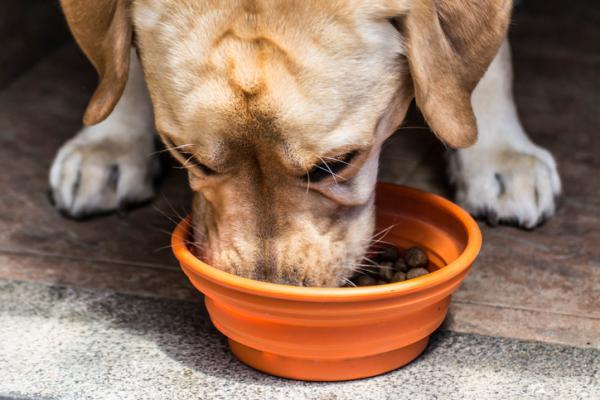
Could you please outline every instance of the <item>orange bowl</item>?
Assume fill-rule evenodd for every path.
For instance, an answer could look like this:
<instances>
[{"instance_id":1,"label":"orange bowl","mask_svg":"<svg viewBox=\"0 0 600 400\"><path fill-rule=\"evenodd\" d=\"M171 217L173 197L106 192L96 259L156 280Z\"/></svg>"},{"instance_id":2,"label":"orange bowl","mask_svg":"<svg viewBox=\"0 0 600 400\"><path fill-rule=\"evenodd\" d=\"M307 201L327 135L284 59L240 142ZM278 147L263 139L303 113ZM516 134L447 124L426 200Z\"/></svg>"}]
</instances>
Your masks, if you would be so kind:
<instances>
[{"instance_id":1,"label":"orange bowl","mask_svg":"<svg viewBox=\"0 0 600 400\"><path fill-rule=\"evenodd\" d=\"M319 288L299 287L256 281L227 273L206 264L190 252L186 244L190 222L183 220L172 234L173 250L183 270L195 287L205 295L205 303L212 321L218 330L228 337L231 350L243 362L266 373L288 378L315 381L340 381L374 376L401 367L418 357L426 347L430 335L444 320L453 293L467 274L480 249L482 241L480 230L474 220L458 206L436 195L410 188L389 184L378 184L376 191L376 218L378 227L394 226L384 239L402 248L418 245L427 251L433 270L430 274L402 282L370 287Z\"/></svg>"}]
</instances>

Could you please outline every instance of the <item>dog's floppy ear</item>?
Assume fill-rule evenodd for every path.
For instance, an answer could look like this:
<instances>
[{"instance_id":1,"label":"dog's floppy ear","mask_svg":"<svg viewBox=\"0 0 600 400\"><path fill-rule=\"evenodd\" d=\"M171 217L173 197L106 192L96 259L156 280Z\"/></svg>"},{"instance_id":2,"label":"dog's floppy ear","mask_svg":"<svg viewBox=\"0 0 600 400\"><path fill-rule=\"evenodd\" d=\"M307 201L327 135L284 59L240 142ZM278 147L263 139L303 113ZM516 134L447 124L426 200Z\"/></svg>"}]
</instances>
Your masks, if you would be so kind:
<instances>
[{"instance_id":1,"label":"dog's floppy ear","mask_svg":"<svg viewBox=\"0 0 600 400\"><path fill-rule=\"evenodd\" d=\"M475 117L471 104L471 94L496 54L506 34L512 6L512 2L508 0L387 0L387 5L396 3L399 14L395 19L404 38L408 62L414 85L416 103L422 112L430 127L438 137L452 147L463 147L473 144L478 136Z\"/></svg>"},{"instance_id":2,"label":"dog's floppy ear","mask_svg":"<svg viewBox=\"0 0 600 400\"><path fill-rule=\"evenodd\" d=\"M98 123L107 117L113 109L121 96L127 82L132 35L132 30L129 18L126 0L61 0L61 5L71 31L80 47L96 69L99 76L99 83L88 105L84 115L83 122L87 125Z\"/></svg>"}]
</instances>

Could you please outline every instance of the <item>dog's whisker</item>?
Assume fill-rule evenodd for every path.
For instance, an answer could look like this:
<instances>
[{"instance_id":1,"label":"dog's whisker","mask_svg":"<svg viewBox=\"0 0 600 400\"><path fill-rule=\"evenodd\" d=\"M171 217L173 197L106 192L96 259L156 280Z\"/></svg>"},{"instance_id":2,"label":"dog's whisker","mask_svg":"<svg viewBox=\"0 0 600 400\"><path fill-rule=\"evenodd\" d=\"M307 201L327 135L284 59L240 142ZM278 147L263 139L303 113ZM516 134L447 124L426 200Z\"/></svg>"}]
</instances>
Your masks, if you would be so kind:
<instances>
[{"instance_id":1,"label":"dog's whisker","mask_svg":"<svg viewBox=\"0 0 600 400\"><path fill-rule=\"evenodd\" d=\"M329 172L334 179L334 181L337 185L337 178L343 179L341 177L333 172L327 163L322 157L318 156L318 157L325 166L325 168L322 167L318 165L316 167L322 170Z\"/></svg>"},{"instance_id":2,"label":"dog's whisker","mask_svg":"<svg viewBox=\"0 0 600 400\"><path fill-rule=\"evenodd\" d=\"M370 247L373 248L378 248L382 249L388 246L384 246L394 244L392 243L387 241L381 240L374 240L370 243ZM383 252L374 252L371 254L380 254ZM382 244L384 245L380 245L381 244Z\"/></svg>"},{"instance_id":3,"label":"dog's whisker","mask_svg":"<svg viewBox=\"0 0 600 400\"><path fill-rule=\"evenodd\" d=\"M386 246L378 246L378 244L393 244L388 241L387 241L380 239L376 239L370 238L372 239L365 239L361 242L365 242L369 244L369 247L379 248L383 248ZM374 254L378 254L380 253L374 252L370 252L370 251L367 253Z\"/></svg>"},{"instance_id":4,"label":"dog's whisker","mask_svg":"<svg viewBox=\"0 0 600 400\"><path fill-rule=\"evenodd\" d=\"M188 164L195 156L196 155L192 154L182 163L182 166L178 168L188 168L197 166L196 164L188 165Z\"/></svg>"},{"instance_id":5,"label":"dog's whisker","mask_svg":"<svg viewBox=\"0 0 600 400\"><path fill-rule=\"evenodd\" d=\"M184 243L189 246L196 248L203 251L205 249L205 245L203 242L197 243L199 242L186 240L185 239ZM173 244L167 244L169 245L162 246L153 251L157 252L168 248L173 248ZM171 233L164 231L160 230L156 230L162 233L167 233L171 236Z\"/></svg>"},{"instance_id":6,"label":"dog's whisker","mask_svg":"<svg viewBox=\"0 0 600 400\"><path fill-rule=\"evenodd\" d=\"M204 251L206 247L205 247L204 243L198 243L194 241L194 242L189 241L185 241L186 245L191 246L199 250Z\"/></svg>"},{"instance_id":7,"label":"dog's whisker","mask_svg":"<svg viewBox=\"0 0 600 400\"><path fill-rule=\"evenodd\" d=\"M361 267L366 271L372 271L372 268L377 265L367 264L358 263L353 265L356 267Z\"/></svg>"},{"instance_id":8,"label":"dog's whisker","mask_svg":"<svg viewBox=\"0 0 600 400\"><path fill-rule=\"evenodd\" d=\"M366 271L373 272L373 267L377 267L379 269L389 270L393 270L393 267L389 267L389 266L374 264L376 265L368 264L354 264L357 266L366 268L363 270Z\"/></svg>"},{"instance_id":9,"label":"dog's whisker","mask_svg":"<svg viewBox=\"0 0 600 400\"><path fill-rule=\"evenodd\" d=\"M392 226L375 233L370 238L362 240L364 241L362 242L368 242L376 240L378 240L381 236L386 234L389 230L393 228L393 226Z\"/></svg>"},{"instance_id":10,"label":"dog's whisker","mask_svg":"<svg viewBox=\"0 0 600 400\"><path fill-rule=\"evenodd\" d=\"M177 225L179 222L175 220L170 216L164 212L164 211L157 207L158 206L153 205L153 208L166 218L172 223L175 225Z\"/></svg>"},{"instance_id":11,"label":"dog's whisker","mask_svg":"<svg viewBox=\"0 0 600 400\"><path fill-rule=\"evenodd\" d=\"M199 168L200 166L199 164L191 163L189 163L189 159L179 166L173 166L174 169L179 169L181 170L186 169L186 170L195 168Z\"/></svg>"},{"instance_id":12,"label":"dog's whisker","mask_svg":"<svg viewBox=\"0 0 600 400\"><path fill-rule=\"evenodd\" d=\"M382 244L387 245L395 245L391 242L382 240L374 240L376 241L372 241L372 245Z\"/></svg>"},{"instance_id":13,"label":"dog's whisker","mask_svg":"<svg viewBox=\"0 0 600 400\"><path fill-rule=\"evenodd\" d=\"M377 233L372 236L371 239L372 240L377 240L381 239L387 235L390 231L398 225L399 224L393 224L386 228L381 230Z\"/></svg>"},{"instance_id":14,"label":"dog's whisker","mask_svg":"<svg viewBox=\"0 0 600 400\"><path fill-rule=\"evenodd\" d=\"M373 269L367 269L358 267L352 269L354 274L371 276L374 272Z\"/></svg>"},{"instance_id":15,"label":"dog's whisker","mask_svg":"<svg viewBox=\"0 0 600 400\"><path fill-rule=\"evenodd\" d=\"M386 240L373 240L370 245L370 247L381 247L381 248L389 246L395 246L395 244ZM381 252L377 253L372 253L375 254L381 254Z\"/></svg>"},{"instance_id":16,"label":"dog's whisker","mask_svg":"<svg viewBox=\"0 0 600 400\"><path fill-rule=\"evenodd\" d=\"M173 205L164 194L165 193L161 193L163 198L169 207L175 214L180 220L184 220L184 217L177 211Z\"/></svg>"},{"instance_id":17,"label":"dog's whisker","mask_svg":"<svg viewBox=\"0 0 600 400\"><path fill-rule=\"evenodd\" d=\"M201 252L204 252L205 248L205 247L202 246L194 243L192 242L187 242L188 241L185 242L188 247L192 247L197 249ZM152 252L159 252L164 250L173 248L173 245L171 244L157 248Z\"/></svg>"},{"instance_id":18,"label":"dog's whisker","mask_svg":"<svg viewBox=\"0 0 600 400\"><path fill-rule=\"evenodd\" d=\"M397 223L389 226L380 230L378 234L377 232L374 236L376 236L382 234L386 234L392 229L398 225Z\"/></svg>"},{"instance_id":19,"label":"dog's whisker","mask_svg":"<svg viewBox=\"0 0 600 400\"><path fill-rule=\"evenodd\" d=\"M337 185L337 181L336 176L329 168L324 168L318 165L316 165L315 168L316 168L329 173L330 174L331 174L334 179L334 180ZM327 165L326 163L325 165Z\"/></svg>"},{"instance_id":20,"label":"dog's whisker","mask_svg":"<svg viewBox=\"0 0 600 400\"><path fill-rule=\"evenodd\" d=\"M372 265L376 266L379 264L377 263L371 259L365 256L362 260L363 260L367 262Z\"/></svg>"},{"instance_id":21,"label":"dog's whisker","mask_svg":"<svg viewBox=\"0 0 600 400\"><path fill-rule=\"evenodd\" d=\"M356 284L349 279L345 278L342 278L342 283L343 283L350 286L356 287Z\"/></svg>"},{"instance_id":22,"label":"dog's whisker","mask_svg":"<svg viewBox=\"0 0 600 400\"><path fill-rule=\"evenodd\" d=\"M155 228L151 230L153 230L153 231L165 234L169 236L173 235L171 234L173 233L162 229L156 228Z\"/></svg>"},{"instance_id":23,"label":"dog's whisker","mask_svg":"<svg viewBox=\"0 0 600 400\"><path fill-rule=\"evenodd\" d=\"M351 164L343 160L331 157L323 156L323 158L331 160L337 162L342 163L347 165L351 165Z\"/></svg>"},{"instance_id":24,"label":"dog's whisker","mask_svg":"<svg viewBox=\"0 0 600 400\"><path fill-rule=\"evenodd\" d=\"M307 184L306 189L306 193L308 193L310 189L310 177L309 170L305 169L306 170Z\"/></svg>"},{"instance_id":25,"label":"dog's whisker","mask_svg":"<svg viewBox=\"0 0 600 400\"><path fill-rule=\"evenodd\" d=\"M362 257L360 261L361 262L363 261L374 264L375 266L377 263L375 261L365 255L365 256Z\"/></svg>"},{"instance_id":26,"label":"dog's whisker","mask_svg":"<svg viewBox=\"0 0 600 400\"><path fill-rule=\"evenodd\" d=\"M152 251L154 252L154 253L162 251L166 249L169 249L173 247L172 243L167 245L159 247Z\"/></svg>"},{"instance_id":27,"label":"dog's whisker","mask_svg":"<svg viewBox=\"0 0 600 400\"><path fill-rule=\"evenodd\" d=\"M186 169L200 168L202 167L198 164L192 163L190 164L183 165L177 166L173 166L174 169L181 169L179 170Z\"/></svg>"},{"instance_id":28,"label":"dog's whisker","mask_svg":"<svg viewBox=\"0 0 600 400\"><path fill-rule=\"evenodd\" d=\"M150 153L149 157L167 152L170 152L171 150L175 150L191 146L193 146L193 144L185 144L181 145L169 147L166 147L163 149L155 151L151 153Z\"/></svg>"}]
</instances>

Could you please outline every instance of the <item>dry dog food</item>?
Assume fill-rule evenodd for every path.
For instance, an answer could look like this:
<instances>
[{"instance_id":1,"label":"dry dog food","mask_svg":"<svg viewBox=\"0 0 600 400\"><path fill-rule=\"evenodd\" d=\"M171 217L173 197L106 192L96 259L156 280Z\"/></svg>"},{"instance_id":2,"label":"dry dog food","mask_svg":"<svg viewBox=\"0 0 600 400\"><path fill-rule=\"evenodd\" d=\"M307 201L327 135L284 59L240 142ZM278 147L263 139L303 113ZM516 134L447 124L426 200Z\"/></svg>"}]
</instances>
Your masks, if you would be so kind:
<instances>
[{"instance_id":1,"label":"dry dog food","mask_svg":"<svg viewBox=\"0 0 600 400\"><path fill-rule=\"evenodd\" d=\"M347 286L369 286L400 282L408 279L412 279L429 273L427 268L428 260L426 252L422 249L418 247L412 247L401 253L395 246L386 244L376 248L373 266L365 268L351 279L351 283Z\"/></svg>"}]
</instances>

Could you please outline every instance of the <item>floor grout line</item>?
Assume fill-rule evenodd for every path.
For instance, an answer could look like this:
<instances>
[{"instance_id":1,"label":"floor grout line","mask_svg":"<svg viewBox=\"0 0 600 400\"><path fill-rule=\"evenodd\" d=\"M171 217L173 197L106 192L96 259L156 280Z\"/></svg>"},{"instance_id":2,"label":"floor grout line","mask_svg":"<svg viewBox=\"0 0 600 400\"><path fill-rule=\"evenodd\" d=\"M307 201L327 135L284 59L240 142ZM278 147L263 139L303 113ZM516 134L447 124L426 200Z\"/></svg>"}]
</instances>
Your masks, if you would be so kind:
<instances>
[{"instance_id":1,"label":"floor grout line","mask_svg":"<svg viewBox=\"0 0 600 400\"><path fill-rule=\"evenodd\" d=\"M118 295L141 298L146 300L159 301L168 301L183 302L195 304L204 297L204 294L195 289L193 290L194 296L192 297L185 296L181 297L171 296L158 296L153 292L147 292L123 290L104 287L99 287L91 285L79 285L61 282L57 282L45 280L35 280L24 278L13 279L2 276L0 276L0 285L5 283L12 284L14 283L19 284L41 286L48 288L62 288L85 291L89 291L97 293Z\"/></svg>"},{"instance_id":2,"label":"floor grout line","mask_svg":"<svg viewBox=\"0 0 600 400\"><path fill-rule=\"evenodd\" d=\"M18 256L20 255L34 257L48 257L76 261L82 261L114 264L135 267L147 268L174 271L179 271L179 267L172 267L160 264L130 261L108 259L96 258L89 258L78 256L63 255L52 253L28 251L15 251L3 249L0 248L0 255L3 254Z\"/></svg>"},{"instance_id":3,"label":"floor grout line","mask_svg":"<svg viewBox=\"0 0 600 400\"><path fill-rule=\"evenodd\" d=\"M544 310L533 308L528 308L515 306L511 306L498 304L491 304L491 303L467 301L458 299L452 299L452 302L459 304L472 305L503 309L508 309L522 311L535 312L539 313L556 315L572 317L591 320L600 320L600 317L583 315L579 314L572 314L564 312L557 312Z\"/></svg>"},{"instance_id":4,"label":"floor grout line","mask_svg":"<svg viewBox=\"0 0 600 400\"><path fill-rule=\"evenodd\" d=\"M175 268L157 264L100 259L94 258L90 259L77 256L67 256L50 253L36 252L14 251L0 249L0 255L4 254L16 256L50 257L75 261L87 261L101 263L106 263L136 267L147 268L170 271L179 271L179 268ZM452 302L459 304L471 305L503 309L507 309L530 312L536 312L546 314L557 315L592 320L600 320L600 317L577 314L573 314L564 312L557 312L532 308L528 308L522 307L471 301L453 298Z\"/></svg>"},{"instance_id":5,"label":"floor grout line","mask_svg":"<svg viewBox=\"0 0 600 400\"><path fill-rule=\"evenodd\" d=\"M600 207L597 207L594 205L579 201L575 199L571 198L565 198L563 201L565 205L568 205L573 207L579 210L583 210L595 212L600 212Z\"/></svg>"},{"instance_id":6,"label":"floor grout line","mask_svg":"<svg viewBox=\"0 0 600 400\"><path fill-rule=\"evenodd\" d=\"M519 237L515 237L515 236L508 233L503 232L499 230L494 230L490 232L489 231L488 235L494 235L507 240L520 243L525 243L539 250L547 252L551 252L552 250L551 248L543 244L537 242L528 238L522 237L525 235L520 235Z\"/></svg>"}]
</instances>

